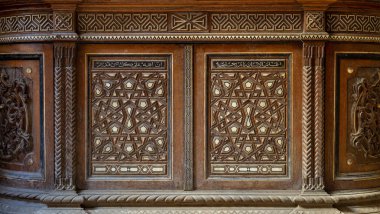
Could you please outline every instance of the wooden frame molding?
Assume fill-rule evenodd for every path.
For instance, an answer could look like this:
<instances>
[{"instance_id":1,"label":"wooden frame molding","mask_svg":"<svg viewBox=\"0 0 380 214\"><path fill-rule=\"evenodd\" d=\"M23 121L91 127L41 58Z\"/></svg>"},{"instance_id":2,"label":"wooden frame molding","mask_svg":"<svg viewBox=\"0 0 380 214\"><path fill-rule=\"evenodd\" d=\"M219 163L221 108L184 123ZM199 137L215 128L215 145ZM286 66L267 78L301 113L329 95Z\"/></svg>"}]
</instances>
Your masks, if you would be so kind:
<instances>
[{"instance_id":1,"label":"wooden frame molding","mask_svg":"<svg viewBox=\"0 0 380 214\"><path fill-rule=\"evenodd\" d=\"M193 150L193 108L193 45L186 45L184 49L185 53L184 55L185 59L184 72L185 72L184 77L185 78L184 83L185 101L184 99L185 105L185 111L184 128L185 138L184 136L185 150L185 160L184 165L185 171L184 186L184 190L193 190L193 173L193 155L194 157Z\"/></svg>"},{"instance_id":2,"label":"wooden frame molding","mask_svg":"<svg viewBox=\"0 0 380 214\"><path fill-rule=\"evenodd\" d=\"M303 158L303 191L316 190L324 190L324 106L323 100L324 80L324 67L323 63L324 59L324 42L304 42L303 49L304 56L303 69L303 93L302 98L303 108L302 119L303 123L302 132L302 138L303 150L302 154Z\"/></svg>"},{"instance_id":3,"label":"wooden frame molding","mask_svg":"<svg viewBox=\"0 0 380 214\"><path fill-rule=\"evenodd\" d=\"M74 43L56 43L54 46L54 118L55 140L55 186L57 190L75 190L76 164L76 109L76 82L75 53L76 51Z\"/></svg>"},{"instance_id":4,"label":"wooden frame molding","mask_svg":"<svg viewBox=\"0 0 380 214\"><path fill-rule=\"evenodd\" d=\"M142 13L131 12L109 13L80 12L76 13L69 9L51 11L43 11L26 14L16 13L0 17L0 43L34 41L55 41L59 40L66 41L179 41L187 40L192 41L221 41L225 40L242 41L256 40L260 41L277 40L281 41L306 39L315 40L321 39L335 41L355 41L380 42L380 29L379 25L380 15L350 14L331 11L326 12L319 10L308 10L303 13L297 12L251 13L242 12L228 13L205 12L201 13L187 12L154 13L150 12ZM140 27L135 23L142 23ZM251 20L260 20L255 22Z\"/></svg>"}]
</instances>

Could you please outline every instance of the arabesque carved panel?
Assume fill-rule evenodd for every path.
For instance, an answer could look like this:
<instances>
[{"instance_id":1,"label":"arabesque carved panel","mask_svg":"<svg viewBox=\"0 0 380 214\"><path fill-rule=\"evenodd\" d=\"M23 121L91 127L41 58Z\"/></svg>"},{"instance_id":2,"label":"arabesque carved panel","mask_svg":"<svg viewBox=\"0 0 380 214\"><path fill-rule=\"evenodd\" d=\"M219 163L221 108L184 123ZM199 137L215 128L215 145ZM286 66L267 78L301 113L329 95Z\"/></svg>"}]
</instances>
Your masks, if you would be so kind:
<instances>
[{"instance_id":1,"label":"arabesque carved panel","mask_svg":"<svg viewBox=\"0 0 380 214\"><path fill-rule=\"evenodd\" d=\"M108 175L153 176L158 175L167 177L170 165L170 135L169 130L170 106L169 102L170 94L169 80L170 60L169 56L152 56L136 55L136 56L92 57L89 74L91 83L90 90L90 147L91 175Z\"/></svg>"},{"instance_id":2,"label":"arabesque carved panel","mask_svg":"<svg viewBox=\"0 0 380 214\"><path fill-rule=\"evenodd\" d=\"M273 175L282 176L287 175L288 141L288 66L288 59L286 55L275 55L270 57L261 55L210 55L209 59L208 76L207 80L208 86L208 152L209 172L211 176L246 175Z\"/></svg>"},{"instance_id":3,"label":"arabesque carved panel","mask_svg":"<svg viewBox=\"0 0 380 214\"><path fill-rule=\"evenodd\" d=\"M30 97L29 92L31 85L31 80L24 77L22 68L0 68L0 144L0 160L6 162L26 164L28 155L33 151L33 143L31 134L30 111Z\"/></svg>"},{"instance_id":4,"label":"arabesque carved panel","mask_svg":"<svg viewBox=\"0 0 380 214\"><path fill-rule=\"evenodd\" d=\"M369 161L380 160L380 134L378 130L380 129L380 68L362 68L357 71L355 77L349 80L348 89L348 110L349 130L348 135L350 150L355 156L356 160L360 163L365 163Z\"/></svg>"}]
</instances>

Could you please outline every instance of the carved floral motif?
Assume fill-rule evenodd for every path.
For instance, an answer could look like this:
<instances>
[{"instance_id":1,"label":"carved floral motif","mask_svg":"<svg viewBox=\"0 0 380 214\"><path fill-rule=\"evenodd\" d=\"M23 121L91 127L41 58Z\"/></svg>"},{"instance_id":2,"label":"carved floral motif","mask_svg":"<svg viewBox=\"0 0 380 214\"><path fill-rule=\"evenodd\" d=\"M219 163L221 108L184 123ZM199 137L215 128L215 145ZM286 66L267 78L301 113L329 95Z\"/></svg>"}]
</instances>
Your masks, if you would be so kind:
<instances>
[{"instance_id":1,"label":"carved floral motif","mask_svg":"<svg viewBox=\"0 0 380 214\"><path fill-rule=\"evenodd\" d=\"M380 131L379 133L380 125L380 72L374 72L371 75L364 77L363 76L354 78L352 87L351 88L351 97L352 101L351 112L351 127L350 142L353 147L367 159L376 158L380 158Z\"/></svg>"},{"instance_id":2,"label":"carved floral motif","mask_svg":"<svg viewBox=\"0 0 380 214\"><path fill-rule=\"evenodd\" d=\"M30 129L28 108L29 96L28 92L29 88L26 80L22 74L22 70L17 68L13 69L9 68L1 68L0 71L0 141L0 158L2 161L13 162L22 162L25 156L32 151L33 147L31 134L30 133Z\"/></svg>"}]
</instances>

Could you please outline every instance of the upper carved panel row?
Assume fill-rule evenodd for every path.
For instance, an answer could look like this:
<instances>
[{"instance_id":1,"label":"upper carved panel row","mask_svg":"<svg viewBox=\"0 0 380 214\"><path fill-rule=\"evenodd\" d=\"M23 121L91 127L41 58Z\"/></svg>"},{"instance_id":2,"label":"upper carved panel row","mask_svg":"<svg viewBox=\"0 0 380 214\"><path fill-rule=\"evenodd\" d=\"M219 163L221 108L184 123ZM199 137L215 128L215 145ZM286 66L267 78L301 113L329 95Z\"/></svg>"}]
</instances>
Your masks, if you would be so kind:
<instances>
[{"instance_id":1,"label":"upper carved panel row","mask_svg":"<svg viewBox=\"0 0 380 214\"><path fill-rule=\"evenodd\" d=\"M78 15L78 28L79 32L215 32L251 32L256 31L260 32L269 31L279 32L284 31L302 31L302 14L298 13L273 13L269 14L247 13L214 13L210 14L206 13L82 13Z\"/></svg>"},{"instance_id":2,"label":"upper carved panel row","mask_svg":"<svg viewBox=\"0 0 380 214\"><path fill-rule=\"evenodd\" d=\"M45 12L30 14L19 14L0 17L0 35L9 34L26 33L30 34L39 33L68 32L75 33L75 28L80 34L87 33L180 33L209 33L211 36L214 33L272 33L277 36L277 33L293 33L314 32L318 33L327 31L328 33L380 34L380 16L371 15L351 14L324 13L320 11L305 11L305 13L297 12L255 13L239 12L231 13L209 12L188 12L128 13L94 12L78 13L76 17L72 12Z\"/></svg>"},{"instance_id":3,"label":"upper carved panel row","mask_svg":"<svg viewBox=\"0 0 380 214\"><path fill-rule=\"evenodd\" d=\"M33 33L37 32L42 33L47 33L55 31L73 31L74 29L73 17L74 17L72 13L61 12L59 13L49 13L43 12L45 13L22 14L7 16L0 17L0 34L28 33Z\"/></svg>"}]
</instances>

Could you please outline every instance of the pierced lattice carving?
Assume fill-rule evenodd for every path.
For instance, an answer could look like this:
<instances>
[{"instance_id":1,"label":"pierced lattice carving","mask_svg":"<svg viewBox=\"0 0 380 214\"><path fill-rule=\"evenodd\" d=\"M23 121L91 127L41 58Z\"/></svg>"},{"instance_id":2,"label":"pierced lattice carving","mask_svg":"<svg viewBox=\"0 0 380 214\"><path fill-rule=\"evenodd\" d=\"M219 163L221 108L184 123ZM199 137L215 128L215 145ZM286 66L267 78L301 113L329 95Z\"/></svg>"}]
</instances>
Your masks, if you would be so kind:
<instances>
[{"instance_id":1,"label":"pierced lattice carving","mask_svg":"<svg viewBox=\"0 0 380 214\"><path fill-rule=\"evenodd\" d=\"M208 111L209 115L208 130L208 151L211 175L237 175L241 174L260 175L287 175L287 120L288 116L287 68L287 60L283 55L279 58L268 59L255 55L243 57L239 56L212 57L209 61L208 84Z\"/></svg>"},{"instance_id":2,"label":"pierced lattice carving","mask_svg":"<svg viewBox=\"0 0 380 214\"><path fill-rule=\"evenodd\" d=\"M0 143L0 161L22 163L26 157L33 149L29 113L29 105L30 99L29 94L30 80L26 79L22 73L22 68L0 68Z\"/></svg>"},{"instance_id":3,"label":"pierced lattice carving","mask_svg":"<svg viewBox=\"0 0 380 214\"><path fill-rule=\"evenodd\" d=\"M169 115L169 86L168 57L132 57L126 56L115 59L109 58L100 60L96 59L92 60L92 65L90 73L91 82L90 95L91 108L90 113L92 175L167 175L170 143L169 136L169 125L168 121Z\"/></svg>"}]
</instances>

